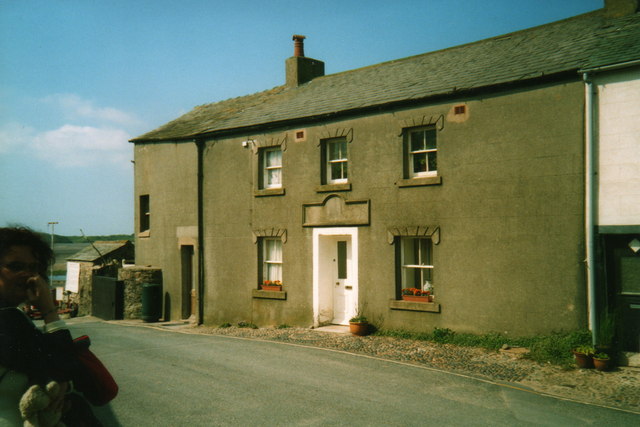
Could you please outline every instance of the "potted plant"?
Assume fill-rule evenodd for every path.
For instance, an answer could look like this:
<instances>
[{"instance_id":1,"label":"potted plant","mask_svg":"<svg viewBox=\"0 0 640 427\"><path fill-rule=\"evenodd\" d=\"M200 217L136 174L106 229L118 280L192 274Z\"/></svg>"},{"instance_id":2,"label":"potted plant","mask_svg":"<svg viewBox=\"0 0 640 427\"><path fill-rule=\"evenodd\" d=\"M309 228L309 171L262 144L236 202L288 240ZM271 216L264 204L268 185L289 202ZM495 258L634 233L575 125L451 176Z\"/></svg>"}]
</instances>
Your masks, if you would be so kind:
<instances>
[{"instance_id":1,"label":"potted plant","mask_svg":"<svg viewBox=\"0 0 640 427\"><path fill-rule=\"evenodd\" d=\"M366 336L369 332L369 324L367 318L361 313L357 312L356 315L349 320L350 327L350 331L353 335L360 336Z\"/></svg>"},{"instance_id":2,"label":"potted plant","mask_svg":"<svg viewBox=\"0 0 640 427\"><path fill-rule=\"evenodd\" d=\"M261 289L267 291L281 291L282 289L282 285L281 281L277 280L273 281L269 280L265 280L261 285Z\"/></svg>"},{"instance_id":3,"label":"potted plant","mask_svg":"<svg viewBox=\"0 0 640 427\"><path fill-rule=\"evenodd\" d=\"M574 357L579 368L594 368L593 357L595 351L593 347L589 346L579 346L573 350Z\"/></svg>"},{"instance_id":4,"label":"potted plant","mask_svg":"<svg viewBox=\"0 0 640 427\"><path fill-rule=\"evenodd\" d=\"M606 371L610 369L610 364L611 360L608 354L604 353L597 353L593 355L593 363L595 367L596 370L601 371Z\"/></svg>"},{"instance_id":5,"label":"potted plant","mask_svg":"<svg viewBox=\"0 0 640 427\"><path fill-rule=\"evenodd\" d=\"M420 302L433 302L433 297L431 290L422 290L415 288L404 288L401 292L403 300L407 301Z\"/></svg>"}]
</instances>

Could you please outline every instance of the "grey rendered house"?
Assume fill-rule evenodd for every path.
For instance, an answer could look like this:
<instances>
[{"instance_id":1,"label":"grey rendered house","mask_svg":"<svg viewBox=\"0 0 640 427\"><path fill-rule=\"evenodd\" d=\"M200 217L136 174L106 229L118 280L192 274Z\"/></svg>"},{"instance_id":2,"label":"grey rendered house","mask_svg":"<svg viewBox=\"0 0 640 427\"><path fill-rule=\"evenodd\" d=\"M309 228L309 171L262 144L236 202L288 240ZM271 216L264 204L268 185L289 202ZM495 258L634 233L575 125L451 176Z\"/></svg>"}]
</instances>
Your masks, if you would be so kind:
<instances>
[{"instance_id":1,"label":"grey rendered house","mask_svg":"<svg viewBox=\"0 0 640 427\"><path fill-rule=\"evenodd\" d=\"M605 9L550 24L460 46L326 76L323 62L303 56L303 36L295 36L294 56L286 60L286 84L273 89L199 107L169 123L132 140L135 146L136 264L160 267L172 318L195 317L206 324L246 321L262 326L279 325L316 326L329 323L344 324L359 309L378 327L422 331L443 327L470 332L495 332L523 335L588 327L596 293L584 263L589 246L586 239L585 100L584 70L640 59L640 15L633 9ZM403 301L403 289L432 290L432 302ZM282 282L282 290L266 291L259 286L265 281Z\"/></svg>"}]
</instances>

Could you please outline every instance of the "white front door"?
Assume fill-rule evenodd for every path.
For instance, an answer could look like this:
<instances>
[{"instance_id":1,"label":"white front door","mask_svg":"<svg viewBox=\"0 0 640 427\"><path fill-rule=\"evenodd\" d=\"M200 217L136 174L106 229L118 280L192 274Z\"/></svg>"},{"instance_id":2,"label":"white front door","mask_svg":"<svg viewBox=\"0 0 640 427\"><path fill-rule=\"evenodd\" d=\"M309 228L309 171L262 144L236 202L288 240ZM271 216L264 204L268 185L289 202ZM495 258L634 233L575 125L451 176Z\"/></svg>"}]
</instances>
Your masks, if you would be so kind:
<instances>
[{"instance_id":1,"label":"white front door","mask_svg":"<svg viewBox=\"0 0 640 427\"><path fill-rule=\"evenodd\" d=\"M334 317L331 323L338 324L347 324L350 318L354 316L353 301L353 287L349 279L349 266L351 263L351 245L349 236L340 236L335 238L334 244L333 271L333 279L334 283L333 292L333 296Z\"/></svg>"},{"instance_id":2,"label":"white front door","mask_svg":"<svg viewBox=\"0 0 640 427\"><path fill-rule=\"evenodd\" d=\"M314 325L331 324L347 325L350 318L355 315L357 303L357 228L335 228L333 229L314 229Z\"/></svg>"}]
</instances>

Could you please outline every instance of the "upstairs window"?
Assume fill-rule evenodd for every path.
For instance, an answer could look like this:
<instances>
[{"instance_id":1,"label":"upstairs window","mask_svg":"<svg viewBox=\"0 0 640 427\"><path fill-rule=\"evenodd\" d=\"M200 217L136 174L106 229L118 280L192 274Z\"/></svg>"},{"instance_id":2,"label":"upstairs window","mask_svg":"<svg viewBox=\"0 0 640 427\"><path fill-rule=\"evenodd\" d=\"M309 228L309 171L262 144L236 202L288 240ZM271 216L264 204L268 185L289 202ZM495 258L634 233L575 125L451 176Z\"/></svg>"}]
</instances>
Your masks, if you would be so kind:
<instances>
[{"instance_id":1,"label":"upstairs window","mask_svg":"<svg viewBox=\"0 0 640 427\"><path fill-rule=\"evenodd\" d=\"M346 183L348 180L348 168L347 141L343 138L337 138L324 141L323 148L323 163L322 167L323 171L323 184L331 184Z\"/></svg>"},{"instance_id":2,"label":"upstairs window","mask_svg":"<svg viewBox=\"0 0 640 427\"><path fill-rule=\"evenodd\" d=\"M139 232L144 232L150 230L150 202L149 195L141 195L139 198L139 216L140 214L139 223Z\"/></svg>"},{"instance_id":3,"label":"upstairs window","mask_svg":"<svg viewBox=\"0 0 640 427\"><path fill-rule=\"evenodd\" d=\"M266 148L261 151L262 157L261 161L262 165L262 188L266 189L277 188L282 188L282 151L280 147L272 147L270 148Z\"/></svg>"},{"instance_id":4,"label":"upstairs window","mask_svg":"<svg viewBox=\"0 0 640 427\"><path fill-rule=\"evenodd\" d=\"M435 176L437 175L437 155L436 130L431 127L426 128L415 128L405 130L405 172L406 178L413 178Z\"/></svg>"}]
</instances>

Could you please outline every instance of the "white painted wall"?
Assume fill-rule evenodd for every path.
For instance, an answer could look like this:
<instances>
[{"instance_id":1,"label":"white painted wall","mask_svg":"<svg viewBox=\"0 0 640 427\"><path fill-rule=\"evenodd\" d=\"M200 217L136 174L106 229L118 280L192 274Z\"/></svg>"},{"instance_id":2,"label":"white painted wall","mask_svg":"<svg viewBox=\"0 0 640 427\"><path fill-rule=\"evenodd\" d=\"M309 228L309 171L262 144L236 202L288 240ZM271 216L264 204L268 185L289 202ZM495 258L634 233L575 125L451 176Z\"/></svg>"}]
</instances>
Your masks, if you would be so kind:
<instances>
[{"instance_id":1,"label":"white painted wall","mask_svg":"<svg viewBox=\"0 0 640 427\"><path fill-rule=\"evenodd\" d=\"M599 142L598 157L599 180L598 203L598 225L640 225L640 66L634 69L614 72L599 76L595 82L598 90L599 126L598 138Z\"/></svg>"}]
</instances>

